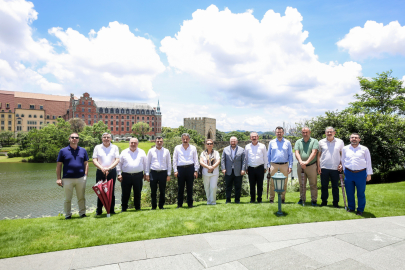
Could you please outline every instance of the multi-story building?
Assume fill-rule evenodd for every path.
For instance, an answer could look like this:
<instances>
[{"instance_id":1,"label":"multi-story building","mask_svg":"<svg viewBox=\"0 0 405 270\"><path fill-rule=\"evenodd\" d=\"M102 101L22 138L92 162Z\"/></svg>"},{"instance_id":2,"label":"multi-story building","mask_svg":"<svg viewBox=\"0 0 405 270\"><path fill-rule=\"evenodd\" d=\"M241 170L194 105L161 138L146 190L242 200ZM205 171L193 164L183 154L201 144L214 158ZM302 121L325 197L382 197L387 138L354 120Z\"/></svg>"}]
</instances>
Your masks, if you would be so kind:
<instances>
[{"instance_id":1,"label":"multi-story building","mask_svg":"<svg viewBox=\"0 0 405 270\"><path fill-rule=\"evenodd\" d=\"M0 90L0 130L8 130L16 132L28 131L34 128L40 129L44 124L55 124L57 118L63 118L66 120L73 118L79 118L83 120L86 125L92 125L102 120L110 129L114 139L124 139L131 136L132 125L139 122L144 122L150 125L150 132L146 134L153 140L157 136L161 135L162 116L160 110L159 101L157 107L153 107L145 103L116 102L108 101L94 101L89 93L85 93L79 99L73 95L67 96L48 95L42 94Z\"/></svg>"},{"instance_id":2,"label":"multi-story building","mask_svg":"<svg viewBox=\"0 0 405 270\"><path fill-rule=\"evenodd\" d=\"M147 134L152 140L161 134L161 115L159 103L157 107L153 107L145 103L113 102L115 101L95 101L91 98L89 93L85 93L78 99L73 98L75 97L71 93L70 102L70 106L66 116L66 120L73 118L81 118L87 125L91 125L99 121L103 121L110 129L114 139L124 139L131 136L132 130L132 125L139 122L144 122L150 125L150 130Z\"/></svg>"}]
</instances>

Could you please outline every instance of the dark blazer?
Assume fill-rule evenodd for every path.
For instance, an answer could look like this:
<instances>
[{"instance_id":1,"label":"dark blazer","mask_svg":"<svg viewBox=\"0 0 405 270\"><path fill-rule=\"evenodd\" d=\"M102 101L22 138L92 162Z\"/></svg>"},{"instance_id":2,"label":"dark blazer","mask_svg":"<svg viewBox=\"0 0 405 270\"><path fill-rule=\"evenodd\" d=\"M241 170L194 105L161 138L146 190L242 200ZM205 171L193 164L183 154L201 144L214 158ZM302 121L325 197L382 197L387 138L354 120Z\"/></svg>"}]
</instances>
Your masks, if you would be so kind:
<instances>
[{"instance_id":1,"label":"dark blazer","mask_svg":"<svg viewBox=\"0 0 405 270\"><path fill-rule=\"evenodd\" d=\"M240 172L245 168L245 151L243 147L241 147L237 146L237 147L234 159L232 159L231 148L231 146L227 146L229 147L224 148L223 153L221 159L221 166L222 170L226 169L226 175L231 175L232 171L232 164L234 167L234 172L235 176L241 176Z\"/></svg>"}]
</instances>

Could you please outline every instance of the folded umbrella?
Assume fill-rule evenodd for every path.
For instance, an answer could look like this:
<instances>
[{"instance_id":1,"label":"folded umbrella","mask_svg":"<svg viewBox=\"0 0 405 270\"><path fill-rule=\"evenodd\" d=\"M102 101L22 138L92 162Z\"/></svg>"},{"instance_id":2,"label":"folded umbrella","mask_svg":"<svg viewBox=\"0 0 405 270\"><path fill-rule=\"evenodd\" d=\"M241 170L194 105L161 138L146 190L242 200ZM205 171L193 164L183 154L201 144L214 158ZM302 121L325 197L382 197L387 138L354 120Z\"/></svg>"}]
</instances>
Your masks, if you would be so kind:
<instances>
[{"instance_id":1,"label":"folded umbrella","mask_svg":"<svg viewBox=\"0 0 405 270\"><path fill-rule=\"evenodd\" d=\"M102 185L105 196L105 203L107 204L103 204L107 212L107 217L110 217L111 210L111 206L113 189L113 179L110 179L110 180L103 182L103 184Z\"/></svg>"},{"instance_id":2,"label":"folded umbrella","mask_svg":"<svg viewBox=\"0 0 405 270\"><path fill-rule=\"evenodd\" d=\"M305 187L305 174L304 169L302 169L301 174L302 187L305 188L304 185ZM305 206L305 202L303 200L302 202L302 206Z\"/></svg>"},{"instance_id":3,"label":"folded umbrella","mask_svg":"<svg viewBox=\"0 0 405 270\"><path fill-rule=\"evenodd\" d=\"M104 206L105 206L105 199L106 197L103 190L102 185L102 181L99 181L92 187L98 197Z\"/></svg>"},{"instance_id":4,"label":"folded umbrella","mask_svg":"<svg viewBox=\"0 0 405 270\"><path fill-rule=\"evenodd\" d=\"M344 199L345 210L347 210L346 196L345 191L345 185L343 177L343 175L344 174L340 173L339 174L341 185L342 191L343 201Z\"/></svg>"}]
</instances>

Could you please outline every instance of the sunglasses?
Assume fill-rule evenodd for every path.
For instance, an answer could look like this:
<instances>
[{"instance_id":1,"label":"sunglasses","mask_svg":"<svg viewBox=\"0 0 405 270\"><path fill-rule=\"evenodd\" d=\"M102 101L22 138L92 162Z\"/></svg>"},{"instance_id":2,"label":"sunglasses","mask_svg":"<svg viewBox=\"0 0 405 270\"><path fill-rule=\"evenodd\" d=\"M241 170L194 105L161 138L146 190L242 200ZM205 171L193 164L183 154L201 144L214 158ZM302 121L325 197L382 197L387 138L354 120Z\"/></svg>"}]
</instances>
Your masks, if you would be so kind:
<instances>
[{"instance_id":1,"label":"sunglasses","mask_svg":"<svg viewBox=\"0 0 405 270\"><path fill-rule=\"evenodd\" d=\"M74 139L79 139L79 137L74 137L72 136L69 138Z\"/></svg>"},{"instance_id":2,"label":"sunglasses","mask_svg":"<svg viewBox=\"0 0 405 270\"><path fill-rule=\"evenodd\" d=\"M213 143L207 143L207 145L213 145Z\"/></svg>"}]
</instances>

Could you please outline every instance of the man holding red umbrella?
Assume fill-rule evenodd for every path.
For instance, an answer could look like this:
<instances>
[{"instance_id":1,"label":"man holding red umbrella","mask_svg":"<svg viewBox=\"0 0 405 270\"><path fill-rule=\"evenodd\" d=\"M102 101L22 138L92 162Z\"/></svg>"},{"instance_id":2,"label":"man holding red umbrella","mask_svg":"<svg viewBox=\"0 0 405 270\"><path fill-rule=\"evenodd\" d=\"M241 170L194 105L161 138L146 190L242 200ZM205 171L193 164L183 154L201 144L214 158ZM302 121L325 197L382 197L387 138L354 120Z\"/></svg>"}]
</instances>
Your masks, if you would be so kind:
<instances>
[{"instance_id":1,"label":"man holding red umbrella","mask_svg":"<svg viewBox=\"0 0 405 270\"><path fill-rule=\"evenodd\" d=\"M116 171L116 167L119 161L119 148L115 145L111 144L111 134L107 133L103 133L102 138L103 144L98 145L94 148L93 157L93 164L97 167L96 176L96 183L101 180L113 180L112 196L111 205L111 214L115 214L114 210L115 204L115 193ZM99 197L97 200L97 206L96 215L101 215L103 205Z\"/></svg>"}]
</instances>

